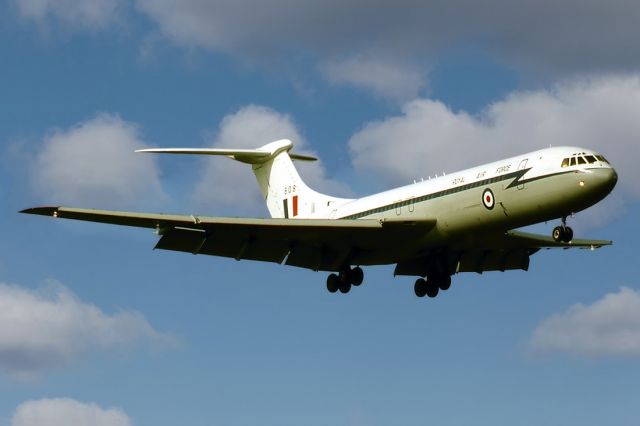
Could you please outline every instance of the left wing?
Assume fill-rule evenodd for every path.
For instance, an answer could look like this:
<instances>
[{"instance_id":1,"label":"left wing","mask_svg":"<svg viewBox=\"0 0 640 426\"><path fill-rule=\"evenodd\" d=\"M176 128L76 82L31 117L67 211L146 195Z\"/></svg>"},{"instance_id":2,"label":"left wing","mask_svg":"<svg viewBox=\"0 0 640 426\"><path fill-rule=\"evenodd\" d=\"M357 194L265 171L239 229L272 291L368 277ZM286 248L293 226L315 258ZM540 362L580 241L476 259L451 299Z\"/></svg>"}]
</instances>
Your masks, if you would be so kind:
<instances>
[{"instance_id":1,"label":"left wing","mask_svg":"<svg viewBox=\"0 0 640 426\"><path fill-rule=\"evenodd\" d=\"M370 264L379 258L381 252L397 255L397 248L405 241L430 231L437 224L435 219L415 221L380 219L337 220L321 219L273 219L216 217L143 213L58 207L38 207L21 211L24 213L79 220L155 229L161 237L154 248L235 258L274 262L316 270L337 271L346 264Z\"/></svg>"}]
</instances>

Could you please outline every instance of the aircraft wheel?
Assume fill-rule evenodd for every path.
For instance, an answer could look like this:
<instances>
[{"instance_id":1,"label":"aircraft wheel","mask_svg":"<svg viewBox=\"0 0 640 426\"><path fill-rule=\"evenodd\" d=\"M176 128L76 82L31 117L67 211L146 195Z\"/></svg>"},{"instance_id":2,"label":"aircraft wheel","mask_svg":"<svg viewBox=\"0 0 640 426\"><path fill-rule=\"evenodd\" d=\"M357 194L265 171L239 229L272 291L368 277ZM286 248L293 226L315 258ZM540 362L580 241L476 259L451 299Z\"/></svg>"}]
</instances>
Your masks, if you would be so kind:
<instances>
[{"instance_id":1,"label":"aircraft wheel","mask_svg":"<svg viewBox=\"0 0 640 426\"><path fill-rule=\"evenodd\" d=\"M432 281L434 280L430 280L426 282L426 295L431 298L435 298L438 294L439 290L438 284Z\"/></svg>"},{"instance_id":2,"label":"aircraft wheel","mask_svg":"<svg viewBox=\"0 0 640 426\"><path fill-rule=\"evenodd\" d=\"M568 227L565 227L564 230L563 241L567 243L571 242L573 238L573 232L572 228Z\"/></svg>"},{"instance_id":3,"label":"aircraft wheel","mask_svg":"<svg viewBox=\"0 0 640 426\"><path fill-rule=\"evenodd\" d=\"M420 278L415 281L414 287L414 291L417 297L421 298L425 296L427 293L427 284L425 280L421 278Z\"/></svg>"},{"instance_id":4,"label":"aircraft wheel","mask_svg":"<svg viewBox=\"0 0 640 426\"><path fill-rule=\"evenodd\" d=\"M563 227L559 226L558 226L554 228L552 232L552 237L554 241L559 242L563 241L564 239L564 231Z\"/></svg>"},{"instance_id":5,"label":"aircraft wheel","mask_svg":"<svg viewBox=\"0 0 640 426\"><path fill-rule=\"evenodd\" d=\"M438 285L439 289L445 291L449 289L451 285L451 276L449 275L443 275L438 281Z\"/></svg>"},{"instance_id":6,"label":"aircraft wheel","mask_svg":"<svg viewBox=\"0 0 640 426\"><path fill-rule=\"evenodd\" d=\"M349 292L351 288L351 283L347 280L339 280L339 285L338 289L339 289L341 293L345 294Z\"/></svg>"},{"instance_id":7,"label":"aircraft wheel","mask_svg":"<svg viewBox=\"0 0 640 426\"><path fill-rule=\"evenodd\" d=\"M350 279L351 283L355 286L358 286L363 283L364 273L361 267L356 267L351 270L350 275Z\"/></svg>"},{"instance_id":8,"label":"aircraft wheel","mask_svg":"<svg viewBox=\"0 0 640 426\"><path fill-rule=\"evenodd\" d=\"M340 283L339 277L337 275L332 273L328 276L327 281L327 289L330 293L334 293L338 290Z\"/></svg>"}]
</instances>

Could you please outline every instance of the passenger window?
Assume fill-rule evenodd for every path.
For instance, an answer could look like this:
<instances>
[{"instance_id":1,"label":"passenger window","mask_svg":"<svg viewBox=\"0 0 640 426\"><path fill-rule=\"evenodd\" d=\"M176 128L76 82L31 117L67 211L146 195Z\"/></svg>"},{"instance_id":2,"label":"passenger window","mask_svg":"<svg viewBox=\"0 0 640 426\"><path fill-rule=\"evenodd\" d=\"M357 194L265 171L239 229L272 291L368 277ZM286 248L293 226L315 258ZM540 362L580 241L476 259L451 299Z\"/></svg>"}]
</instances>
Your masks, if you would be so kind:
<instances>
[{"instance_id":1,"label":"passenger window","mask_svg":"<svg viewBox=\"0 0 640 426\"><path fill-rule=\"evenodd\" d=\"M569 164L569 160L568 158L564 158L562 162L561 167L567 167Z\"/></svg>"},{"instance_id":2,"label":"passenger window","mask_svg":"<svg viewBox=\"0 0 640 426\"><path fill-rule=\"evenodd\" d=\"M578 157L578 164L586 164L586 160L582 157L580 157L582 156Z\"/></svg>"},{"instance_id":3,"label":"passenger window","mask_svg":"<svg viewBox=\"0 0 640 426\"><path fill-rule=\"evenodd\" d=\"M576 164L576 158L574 157L573 156L570 160L570 166L575 166Z\"/></svg>"}]
</instances>

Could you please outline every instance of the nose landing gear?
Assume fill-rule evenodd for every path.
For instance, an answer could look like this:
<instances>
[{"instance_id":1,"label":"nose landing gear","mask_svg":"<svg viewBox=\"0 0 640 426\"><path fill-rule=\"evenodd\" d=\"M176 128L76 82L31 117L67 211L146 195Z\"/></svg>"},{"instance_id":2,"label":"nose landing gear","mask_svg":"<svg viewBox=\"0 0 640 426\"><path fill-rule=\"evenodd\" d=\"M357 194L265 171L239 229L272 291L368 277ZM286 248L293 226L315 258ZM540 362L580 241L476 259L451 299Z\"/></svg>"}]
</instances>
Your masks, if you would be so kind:
<instances>
[{"instance_id":1,"label":"nose landing gear","mask_svg":"<svg viewBox=\"0 0 640 426\"><path fill-rule=\"evenodd\" d=\"M572 241L573 237L573 232L572 228L571 228L566 225L566 221L567 217L565 215L561 220L562 224L554 228L552 232L552 238L557 242L563 242L568 243Z\"/></svg>"}]
</instances>

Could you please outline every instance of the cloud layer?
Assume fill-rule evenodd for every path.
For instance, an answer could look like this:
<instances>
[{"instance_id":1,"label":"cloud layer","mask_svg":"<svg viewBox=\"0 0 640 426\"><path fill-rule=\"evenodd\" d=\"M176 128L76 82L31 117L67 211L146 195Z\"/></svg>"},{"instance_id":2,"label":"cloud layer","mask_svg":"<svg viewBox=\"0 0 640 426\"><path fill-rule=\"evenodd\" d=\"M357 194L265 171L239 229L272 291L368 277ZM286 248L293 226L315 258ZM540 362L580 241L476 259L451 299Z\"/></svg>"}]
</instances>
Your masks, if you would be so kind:
<instances>
[{"instance_id":1,"label":"cloud layer","mask_svg":"<svg viewBox=\"0 0 640 426\"><path fill-rule=\"evenodd\" d=\"M506 0L492 0L479 3L471 0L432 1L330 0L321 2L276 0L268 2L214 0L205 2L198 0L136 0L136 7L158 25L163 35L178 45L256 56L299 50L322 56L346 54L352 56L371 50L387 60L430 55L456 45L477 45L510 63L528 68L544 68L558 70L597 70L628 69L640 65L640 46L635 41L640 35L637 23L640 19L640 3L623 0L614 0L605 3L594 0L577 2L569 0L561 1L514 2Z\"/></svg>"},{"instance_id":2,"label":"cloud layer","mask_svg":"<svg viewBox=\"0 0 640 426\"><path fill-rule=\"evenodd\" d=\"M330 60L321 65L321 71L331 84L342 85L349 85L370 91L382 98L395 101L404 101L416 98L421 90L425 87L426 83L425 77L420 70L413 66L395 61L383 61L376 57L357 56L342 61Z\"/></svg>"},{"instance_id":3,"label":"cloud layer","mask_svg":"<svg viewBox=\"0 0 640 426\"><path fill-rule=\"evenodd\" d=\"M69 398L54 398L50 399L33 400L22 403L16 409L11 421L11 426L47 426L54 425L77 426L130 426L132 422L125 412L120 409L114 408L104 409L93 403L85 403Z\"/></svg>"},{"instance_id":4,"label":"cloud layer","mask_svg":"<svg viewBox=\"0 0 640 426\"><path fill-rule=\"evenodd\" d=\"M85 206L123 206L148 202L157 203L165 197L161 188L156 158L152 156L135 154L134 150L146 147L141 139L138 128L135 124L125 121L116 115L100 114L93 118L77 124L66 130L55 130L45 137L41 148L32 167L32 185L38 195L50 202L79 204Z\"/></svg>"},{"instance_id":5,"label":"cloud layer","mask_svg":"<svg viewBox=\"0 0 640 426\"><path fill-rule=\"evenodd\" d=\"M640 292L631 288L623 287L616 293L609 293L599 300L590 305L577 304L572 306L564 312L552 316L542 321L533 332L529 342L529 348L535 353L564 353L591 357L610 356L640 356Z\"/></svg>"},{"instance_id":6,"label":"cloud layer","mask_svg":"<svg viewBox=\"0 0 640 426\"><path fill-rule=\"evenodd\" d=\"M0 283L0 370L19 378L29 378L47 369L62 365L88 351L95 348L106 349L127 345L142 341L149 341L163 343L171 343L174 338L156 331L140 313L133 311L120 311L110 315L104 312L98 307L80 300L67 288L60 284L53 283L45 289L31 290L19 286Z\"/></svg>"},{"instance_id":7,"label":"cloud layer","mask_svg":"<svg viewBox=\"0 0 640 426\"><path fill-rule=\"evenodd\" d=\"M428 70L424 66L425 59L433 63L444 52L457 48L472 48L486 53L493 60L532 78L593 74L601 72L627 72L640 67L640 44L635 42L640 36L640 3L626 0L597 1L551 0L516 2L505 0L490 0L481 3L473 0L427 1L402 0L394 2L383 0L327 0L322 2L277 0L267 2L210 0L82 0L12 0L21 16L44 26L52 20L72 29L92 31L107 28L121 16L133 17L137 13L147 18L155 28L141 41L142 45L159 34L172 44L189 49L200 48L269 64L287 63L287 58L303 55L318 64L331 83L346 83L371 90L377 95L389 99L406 99L422 87Z\"/></svg>"},{"instance_id":8,"label":"cloud layer","mask_svg":"<svg viewBox=\"0 0 640 426\"><path fill-rule=\"evenodd\" d=\"M41 25L47 25L47 21L52 18L57 21L63 24L68 28L78 30L94 31L99 29L103 29L116 20L119 11L123 6L124 0L9 0L15 4L21 16L34 21Z\"/></svg>"}]
</instances>

